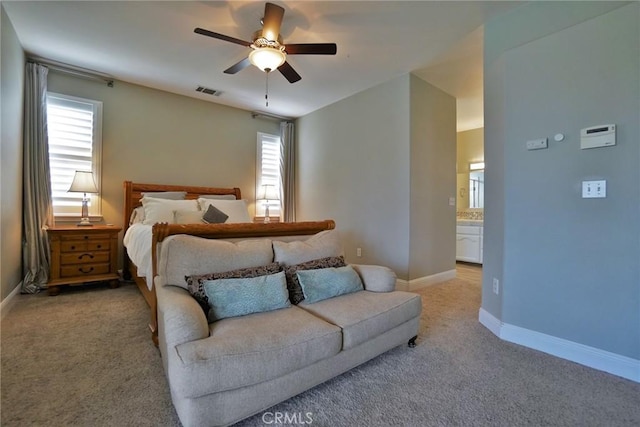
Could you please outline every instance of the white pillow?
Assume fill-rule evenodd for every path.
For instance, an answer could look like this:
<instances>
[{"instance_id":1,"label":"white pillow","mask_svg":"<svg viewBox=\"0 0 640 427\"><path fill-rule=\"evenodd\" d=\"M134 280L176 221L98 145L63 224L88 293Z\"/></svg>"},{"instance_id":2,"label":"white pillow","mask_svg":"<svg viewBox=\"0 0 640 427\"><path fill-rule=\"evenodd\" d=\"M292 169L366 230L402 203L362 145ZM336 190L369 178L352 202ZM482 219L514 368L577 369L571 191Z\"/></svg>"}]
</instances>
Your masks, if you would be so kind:
<instances>
[{"instance_id":1,"label":"white pillow","mask_svg":"<svg viewBox=\"0 0 640 427\"><path fill-rule=\"evenodd\" d=\"M134 208L131 214L130 218L129 225L132 225L138 223L143 223L143 222L145 218L144 212L144 208L141 206Z\"/></svg>"},{"instance_id":2,"label":"white pillow","mask_svg":"<svg viewBox=\"0 0 640 427\"><path fill-rule=\"evenodd\" d=\"M212 205L219 210L229 216L225 223L247 223L252 222L248 210L247 204L245 200L231 200L211 199L199 198L198 202L202 211L206 212L209 206Z\"/></svg>"},{"instance_id":3,"label":"white pillow","mask_svg":"<svg viewBox=\"0 0 640 427\"><path fill-rule=\"evenodd\" d=\"M174 215L174 211L179 210L199 211L198 202L195 200L174 200L143 197L141 200L145 213L145 218L142 224L151 225L161 222L171 223L175 223Z\"/></svg>"},{"instance_id":4,"label":"white pillow","mask_svg":"<svg viewBox=\"0 0 640 427\"><path fill-rule=\"evenodd\" d=\"M177 224L196 224L203 223L203 212L199 210L198 211L186 210L174 210L174 222Z\"/></svg>"}]
</instances>

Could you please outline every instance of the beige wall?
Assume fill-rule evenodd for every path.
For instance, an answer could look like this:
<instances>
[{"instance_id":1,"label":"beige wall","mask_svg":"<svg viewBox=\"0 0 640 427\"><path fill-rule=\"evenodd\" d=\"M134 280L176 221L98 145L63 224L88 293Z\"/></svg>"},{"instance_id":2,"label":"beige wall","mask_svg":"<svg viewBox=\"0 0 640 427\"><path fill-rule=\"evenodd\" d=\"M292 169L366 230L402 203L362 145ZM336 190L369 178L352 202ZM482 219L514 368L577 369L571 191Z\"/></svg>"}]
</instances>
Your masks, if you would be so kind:
<instances>
[{"instance_id":1,"label":"beige wall","mask_svg":"<svg viewBox=\"0 0 640 427\"><path fill-rule=\"evenodd\" d=\"M334 218L343 237L348 262L382 264L394 269L399 278L406 280L439 273L453 268L455 261L455 212L447 199L455 193L455 100L414 76L404 75L340 101L301 118L298 122L298 195L297 208L300 219ZM357 247L362 247L362 257L355 256Z\"/></svg>"},{"instance_id":2,"label":"beige wall","mask_svg":"<svg viewBox=\"0 0 640 427\"><path fill-rule=\"evenodd\" d=\"M411 183L410 228L410 250L409 279L416 279L455 269L455 241L456 225L455 206L449 205L449 198L455 196L456 186L455 162L456 158L456 99L412 74L410 91L411 119L411 143L410 170Z\"/></svg>"},{"instance_id":3,"label":"beige wall","mask_svg":"<svg viewBox=\"0 0 640 427\"><path fill-rule=\"evenodd\" d=\"M168 184L203 185L240 188L245 199L254 200L256 145L257 132L279 134L279 122L251 118L250 112L196 99L117 81L112 89L101 83L52 72L49 78L49 91L102 101L103 107L102 202L105 222L123 225L123 180L130 180L136 182Z\"/></svg>"},{"instance_id":4,"label":"beige wall","mask_svg":"<svg viewBox=\"0 0 640 427\"><path fill-rule=\"evenodd\" d=\"M457 133L457 173L469 173L469 163L482 162L484 161L484 128L475 129Z\"/></svg>"},{"instance_id":5,"label":"beige wall","mask_svg":"<svg viewBox=\"0 0 640 427\"><path fill-rule=\"evenodd\" d=\"M22 278L21 248L22 244L22 127L23 89L25 56L14 29L4 10L0 4L1 14L0 54L1 58L0 82L1 116L0 174L0 296L3 301L19 284Z\"/></svg>"}]
</instances>

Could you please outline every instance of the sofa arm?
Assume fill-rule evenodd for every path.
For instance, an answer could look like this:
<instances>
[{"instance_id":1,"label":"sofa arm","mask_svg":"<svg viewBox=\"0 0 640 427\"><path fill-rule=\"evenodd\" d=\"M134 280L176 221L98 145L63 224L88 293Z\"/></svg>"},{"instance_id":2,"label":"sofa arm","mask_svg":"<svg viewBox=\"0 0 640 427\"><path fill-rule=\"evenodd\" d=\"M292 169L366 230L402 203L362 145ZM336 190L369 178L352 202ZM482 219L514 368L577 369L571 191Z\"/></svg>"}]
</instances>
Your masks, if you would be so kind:
<instances>
[{"instance_id":1,"label":"sofa arm","mask_svg":"<svg viewBox=\"0 0 640 427\"><path fill-rule=\"evenodd\" d=\"M209 328L207 319L202 309L195 299L191 296L187 290L176 286L157 286L156 289L158 305L158 324L161 343L164 341L164 345L168 348L184 343L205 338L209 336Z\"/></svg>"},{"instance_id":2,"label":"sofa arm","mask_svg":"<svg viewBox=\"0 0 640 427\"><path fill-rule=\"evenodd\" d=\"M365 290L375 292L390 292L395 290L396 282L396 275L394 271L384 266L372 265L365 265L351 264L351 265L360 277L363 283Z\"/></svg>"}]
</instances>

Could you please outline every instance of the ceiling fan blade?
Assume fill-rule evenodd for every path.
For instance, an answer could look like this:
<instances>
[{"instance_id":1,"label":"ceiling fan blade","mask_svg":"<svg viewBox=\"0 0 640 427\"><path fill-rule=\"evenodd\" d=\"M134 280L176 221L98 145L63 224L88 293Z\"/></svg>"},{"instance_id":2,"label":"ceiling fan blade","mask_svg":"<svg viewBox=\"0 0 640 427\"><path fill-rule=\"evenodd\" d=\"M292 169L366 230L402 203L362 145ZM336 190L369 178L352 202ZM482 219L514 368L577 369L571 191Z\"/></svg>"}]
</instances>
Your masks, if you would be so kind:
<instances>
[{"instance_id":1,"label":"ceiling fan blade","mask_svg":"<svg viewBox=\"0 0 640 427\"><path fill-rule=\"evenodd\" d=\"M224 69L224 73L229 74L234 74L242 70L247 67L251 64L248 57L247 57L225 70Z\"/></svg>"},{"instance_id":2,"label":"ceiling fan blade","mask_svg":"<svg viewBox=\"0 0 640 427\"><path fill-rule=\"evenodd\" d=\"M290 83L294 83L300 80L301 80L301 76L293 69L289 63L285 61L278 69L278 70Z\"/></svg>"},{"instance_id":3,"label":"ceiling fan blade","mask_svg":"<svg viewBox=\"0 0 640 427\"><path fill-rule=\"evenodd\" d=\"M334 43L322 43L320 44L287 44L285 47L285 53L292 55L298 54L321 55L335 55L337 51L337 45Z\"/></svg>"},{"instance_id":4,"label":"ceiling fan blade","mask_svg":"<svg viewBox=\"0 0 640 427\"><path fill-rule=\"evenodd\" d=\"M268 40L273 41L277 41L280 33L280 29L284 13L284 9L281 7L272 3L266 3L265 7L265 11L263 19L263 27L262 36Z\"/></svg>"},{"instance_id":5,"label":"ceiling fan blade","mask_svg":"<svg viewBox=\"0 0 640 427\"><path fill-rule=\"evenodd\" d=\"M199 28L195 28L194 31L195 33L206 36L222 40L248 47L251 46L251 42L249 42L232 37L217 33L205 29Z\"/></svg>"}]
</instances>

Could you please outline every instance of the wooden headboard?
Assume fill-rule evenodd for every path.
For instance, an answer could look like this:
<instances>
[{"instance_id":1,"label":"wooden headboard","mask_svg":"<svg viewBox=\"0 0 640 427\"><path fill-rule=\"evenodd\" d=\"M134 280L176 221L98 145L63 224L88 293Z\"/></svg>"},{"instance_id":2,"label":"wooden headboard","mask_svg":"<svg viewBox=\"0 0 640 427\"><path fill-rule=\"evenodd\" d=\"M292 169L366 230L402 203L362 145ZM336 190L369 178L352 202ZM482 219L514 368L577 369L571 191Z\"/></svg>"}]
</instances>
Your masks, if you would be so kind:
<instances>
[{"instance_id":1,"label":"wooden headboard","mask_svg":"<svg viewBox=\"0 0 640 427\"><path fill-rule=\"evenodd\" d=\"M135 208L141 206L142 193L149 192L182 191L187 191L186 199L196 199L201 195L210 195L214 194L221 195L234 195L236 199L241 200L241 192L239 188L225 188L213 187L191 186L152 184L136 183L129 181L124 181L124 209L123 228L125 233L129 225L129 221L132 213Z\"/></svg>"}]
</instances>

